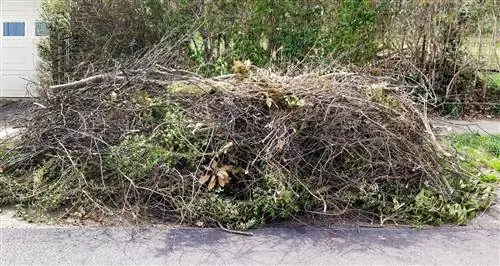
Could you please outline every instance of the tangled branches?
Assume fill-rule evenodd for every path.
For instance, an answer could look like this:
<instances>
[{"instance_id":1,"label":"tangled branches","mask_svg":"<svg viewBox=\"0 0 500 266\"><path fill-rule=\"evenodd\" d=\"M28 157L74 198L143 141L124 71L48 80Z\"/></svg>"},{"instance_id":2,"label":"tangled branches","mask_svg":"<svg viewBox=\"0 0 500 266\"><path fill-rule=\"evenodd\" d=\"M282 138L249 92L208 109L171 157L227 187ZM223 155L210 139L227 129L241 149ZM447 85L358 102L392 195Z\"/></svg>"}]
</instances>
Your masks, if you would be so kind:
<instances>
[{"instance_id":1,"label":"tangled branches","mask_svg":"<svg viewBox=\"0 0 500 266\"><path fill-rule=\"evenodd\" d=\"M0 182L18 201L43 210L58 210L67 206L65 215L73 215L76 209L86 217L103 216L117 209L135 215L154 215L161 218L173 217L185 222L221 222L233 228L248 228L277 219L285 219L304 212L338 215L351 208L360 208L396 221L411 219L411 213L400 204L407 204L426 186L444 195L452 192L440 160L444 152L433 138L428 122L418 109L390 79L353 73L307 74L294 77L277 76L256 68L248 74L238 74L206 79L185 71L168 69L159 65L149 67L117 70L113 73L99 74L74 82L50 87L48 95L34 112L21 137L3 163L11 179Z\"/></svg>"}]
</instances>

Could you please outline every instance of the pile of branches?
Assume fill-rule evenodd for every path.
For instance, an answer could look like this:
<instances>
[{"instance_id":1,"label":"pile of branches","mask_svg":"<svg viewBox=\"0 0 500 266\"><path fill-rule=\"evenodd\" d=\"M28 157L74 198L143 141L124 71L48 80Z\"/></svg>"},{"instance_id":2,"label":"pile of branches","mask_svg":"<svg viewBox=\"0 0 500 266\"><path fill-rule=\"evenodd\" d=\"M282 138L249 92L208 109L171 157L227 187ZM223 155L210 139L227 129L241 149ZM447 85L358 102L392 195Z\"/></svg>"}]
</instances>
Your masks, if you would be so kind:
<instances>
[{"instance_id":1,"label":"pile of branches","mask_svg":"<svg viewBox=\"0 0 500 266\"><path fill-rule=\"evenodd\" d=\"M1 162L5 174L0 183L13 200L39 210L63 210L62 217L74 215L99 219L118 210L136 217L151 215L162 218L175 218L185 222L220 222L235 228L246 228L303 213L338 215L355 207L396 220L409 219L408 213L397 207L400 198L411 199L427 186L444 195L451 192L440 159L446 154L436 141L425 115L390 78L368 76L358 73L305 74L293 77L281 76L243 64L237 66L234 74L207 79L186 71L171 69L146 61L144 65L137 64L106 73L96 73L81 80L46 88L22 134Z\"/></svg>"}]
</instances>

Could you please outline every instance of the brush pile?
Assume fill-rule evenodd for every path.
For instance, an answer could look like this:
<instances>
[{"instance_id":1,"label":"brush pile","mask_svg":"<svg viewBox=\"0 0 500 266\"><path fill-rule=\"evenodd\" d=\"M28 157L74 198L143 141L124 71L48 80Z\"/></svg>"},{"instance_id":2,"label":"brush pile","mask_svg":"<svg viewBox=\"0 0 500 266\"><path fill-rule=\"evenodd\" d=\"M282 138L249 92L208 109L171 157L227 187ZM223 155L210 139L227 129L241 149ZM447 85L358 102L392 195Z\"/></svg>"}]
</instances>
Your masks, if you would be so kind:
<instances>
[{"instance_id":1,"label":"brush pile","mask_svg":"<svg viewBox=\"0 0 500 266\"><path fill-rule=\"evenodd\" d=\"M236 74L207 79L186 71L176 70L153 64L91 75L82 80L50 87L33 110L33 118L24 125L25 130L1 162L4 174L0 180L1 191L8 191L9 200L27 206L29 210L60 211L63 217L74 216L99 220L109 214L130 214L135 217L175 218L185 223L222 223L229 227L244 229L306 213L339 215L351 209L360 209L387 220L398 221L423 220L414 199L423 192L444 197L453 192L447 180L451 171L442 166L444 152L433 137L428 121L419 109L390 78L365 76L357 73L306 74L293 77L275 75L267 71L242 65Z\"/></svg>"}]
</instances>

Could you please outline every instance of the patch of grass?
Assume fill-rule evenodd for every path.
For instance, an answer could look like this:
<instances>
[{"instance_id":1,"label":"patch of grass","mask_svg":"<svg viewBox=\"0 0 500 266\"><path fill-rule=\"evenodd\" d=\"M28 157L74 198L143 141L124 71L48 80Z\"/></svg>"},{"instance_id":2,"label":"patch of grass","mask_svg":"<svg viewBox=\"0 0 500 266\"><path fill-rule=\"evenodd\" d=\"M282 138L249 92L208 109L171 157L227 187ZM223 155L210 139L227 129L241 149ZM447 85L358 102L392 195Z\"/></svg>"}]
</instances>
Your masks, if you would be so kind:
<instances>
[{"instance_id":1,"label":"patch of grass","mask_svg":"<svg viewBox=\"0 0 500 266\"><path fill-rule=\"evenodd\" d=\"M500 174L500 135L490 135L468 134L456 134L449 136L453 146L459 154L461 159L462 165L465 167L473 167L484 170L494 171Z\"/></svg>"},{"instance_id":2,"label":"patch of grass","mask_svg":"<svg viewBox=\"0 0 500 266\"><path fill-rule=\"evenodd\" d=\"M483 182L500 182L500 135L489 135L467 134L457 134L449 136L449 137L455 149L459 155L460 166L480 177Z\"/></svg>"},{"instance_id":3,"label":"patch of grass","mask_svg":"<svg viewBox=\"0 0 500 266\"><path fill-rule=\"evenodd\" d=\"M466 50L471 56L479 61L483 64L485 68L496 69L500 68L499 62L500 62L498 57L500 54L500 42L494 42L491 37L482 38L474 37L472 36L466 40L465 45Z\"/></svg>"},{"instance_id":4,"label":"patch of grass","mask_svg":"<svg viewBox=\"0 0 500 266\"><path fill-rule=\"evenodd\" d=\"M488 88L494 92L500 92L500 73L486 73L488 74L483 74L482 77L484 80L487 87Z\"/></svg>"}]
</instances>

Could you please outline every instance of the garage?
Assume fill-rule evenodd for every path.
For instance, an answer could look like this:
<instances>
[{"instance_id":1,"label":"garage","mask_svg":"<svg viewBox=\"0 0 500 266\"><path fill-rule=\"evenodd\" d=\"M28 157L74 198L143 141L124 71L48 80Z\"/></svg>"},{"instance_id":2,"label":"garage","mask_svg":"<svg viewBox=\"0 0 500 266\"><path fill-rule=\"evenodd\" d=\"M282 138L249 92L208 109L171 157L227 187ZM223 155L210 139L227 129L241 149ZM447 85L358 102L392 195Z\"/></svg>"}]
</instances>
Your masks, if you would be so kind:
<instances>
[{"instance_id":1,"label":"garage","mask_svg":"<svg viewBox=\"0 0 500 266\"><path fill-rule=\"evenodd\" d=\"M46 35L46 25L39 19L41 0L0 0L0 98L12 98L29 97L33 95L32 81L36 80L36 68L38 57L36 51L37 43L42 36Z\"/></svg>"}]
</instances>

